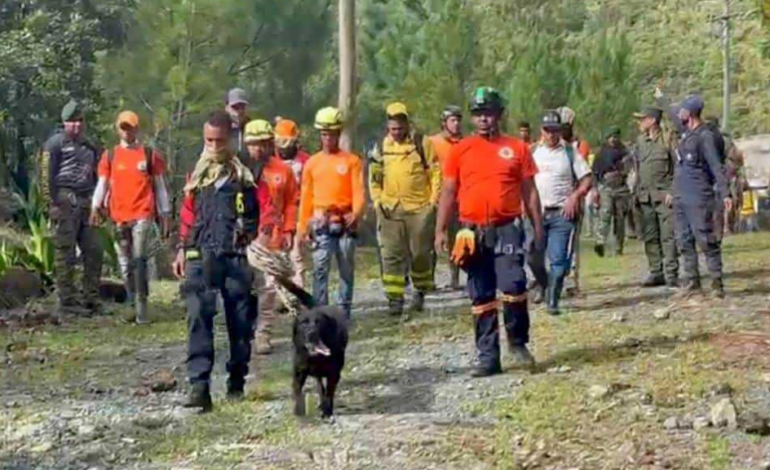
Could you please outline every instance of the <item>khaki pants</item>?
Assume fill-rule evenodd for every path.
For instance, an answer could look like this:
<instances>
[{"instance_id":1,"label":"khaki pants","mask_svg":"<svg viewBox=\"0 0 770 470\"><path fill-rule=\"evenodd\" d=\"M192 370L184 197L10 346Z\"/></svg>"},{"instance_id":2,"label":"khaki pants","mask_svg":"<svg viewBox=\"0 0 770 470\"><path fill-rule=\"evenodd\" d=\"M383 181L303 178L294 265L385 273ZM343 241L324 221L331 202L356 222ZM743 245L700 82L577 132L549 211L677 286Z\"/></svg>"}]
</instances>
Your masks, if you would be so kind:
<instances>
[{"instance_id":1,"label":"khaki pants","mask_svg":"<svg viewBox=\"0 0 770 470\"><path fill-rule=\"evenodd\" d=\"M268 335L271 333L272 327L278 314L278 310L280 303L275 285L275 278L258 270L254 270L254 285L258 298L257 332Z\"/></svg>"},{"instance_id":2,"label":"khaki pants","mask_svg":"<svg viewBox=\"0 0 770 470\"><path fill-rule=\"evenodd\" d=\"M403 300L408 275L415 290L423 292L432 290L434 286L434 256L435 209L430 205L413 213L405 211L399 207L389 210L380 207L377 212L377 230L381 256L382 280L386 296L391 301Z\"/></svg>"}]
</instances>

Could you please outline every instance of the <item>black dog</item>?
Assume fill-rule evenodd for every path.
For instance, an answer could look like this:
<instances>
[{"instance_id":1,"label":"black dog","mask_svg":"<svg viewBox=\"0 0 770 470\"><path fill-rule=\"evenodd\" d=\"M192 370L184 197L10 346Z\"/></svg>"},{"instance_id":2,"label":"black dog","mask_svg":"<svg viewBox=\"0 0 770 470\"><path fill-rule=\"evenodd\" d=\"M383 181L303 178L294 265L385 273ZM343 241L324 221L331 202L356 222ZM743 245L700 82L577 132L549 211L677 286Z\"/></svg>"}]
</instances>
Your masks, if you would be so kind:
<instances>
[{"instance_id":1,"label":"black dog","mask_svg":"<svg viewBox=\"0 0 770 470\"><path fill-rule=\"evenodd\" d=\"M295 415L304 416L306 411L304 398L302 390L308 376L315 377L318 382L320 409L324 418L333 415L334 397L344 364L348 337L347 318L340 308L326 306L316 306L313 297L305 291L289 281L279 280L289 291L297 297L301 304L300 312L294 321L293 332L294 355L293 360L293 392L295 403Z\"/></svg>"}]
</instances>

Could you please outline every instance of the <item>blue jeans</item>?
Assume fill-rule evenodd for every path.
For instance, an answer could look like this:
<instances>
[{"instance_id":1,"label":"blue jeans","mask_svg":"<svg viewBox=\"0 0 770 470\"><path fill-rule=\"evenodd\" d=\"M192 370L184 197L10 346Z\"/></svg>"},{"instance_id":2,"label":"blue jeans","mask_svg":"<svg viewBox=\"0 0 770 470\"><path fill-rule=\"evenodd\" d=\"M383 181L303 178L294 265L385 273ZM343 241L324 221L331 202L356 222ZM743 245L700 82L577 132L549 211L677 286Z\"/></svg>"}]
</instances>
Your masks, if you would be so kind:
<instances>
[{"instance_id":1,"label":"blue jeans","mask_svg":"<svg viewBox=\"0 0 770 470\"><path fill-rule=\"evenodd\" d=\"M542 288L547 288L549 301L549 306L556 307L563 287L564 281L571 267L571 261L572 255L569 244L574 228L574 222L565 218L559 210L545 210L543 217L543 224L545 240L545 252L535 250L534 247L530 247L529 263L535 277ZM546 273L545 260L546 254L550 264L550 268ZM542 284L547 281L547 285Z\"/></svg>"},{"instance_id":2,"label":"blue jeans","mask_svg":"<svg viewBox=\"0 0 770 470\"><path fill-rule=\"evenodd\" d=\"M314 265L313 282L313 295L318 305L328 305L329 301L328 288L332 257L336 257L340 280L336 303L349 315L352 303L354 286L355 252L355 239L349 235L333 236L326 234L315 234L315 245L312 256Z\"/></svg>"}]
</instances>

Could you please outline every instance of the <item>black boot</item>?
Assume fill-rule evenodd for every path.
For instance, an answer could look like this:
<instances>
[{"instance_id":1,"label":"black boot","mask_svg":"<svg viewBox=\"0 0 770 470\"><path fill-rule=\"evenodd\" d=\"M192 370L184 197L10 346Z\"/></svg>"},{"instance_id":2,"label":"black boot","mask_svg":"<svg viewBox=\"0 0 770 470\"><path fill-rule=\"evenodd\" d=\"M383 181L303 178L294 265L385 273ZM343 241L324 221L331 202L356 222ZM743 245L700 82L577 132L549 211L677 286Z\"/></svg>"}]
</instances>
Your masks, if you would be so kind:
<instances>
[{"instance_id":1,"label":"black boot","mask_svg":"<svg viewBox=\"0 0 770 470\"><path fill-rule=\"evenodd\" d=\"M403 300L389 300L388 305L388 314L391 316L399 317L402 315L404 308L404 304Z\"/></svg>"},{"instance_id":2,"label":"black boot","mask_svg":"<svg viewBox=\"0 0 770 470\"><path fill-rule=\"evenodd\" d=\"M229 377L227 383L227 388L226 399L229 401L242 401L244 397L244 388L245 382L243 378L239 378Z\"/></svg>"},{"instance_id":3,"label":"black boot","mask_svg":"<svg viewBox=\"0 0 770 470\"><path fill-rule=\"evenodd\" d=\"M559 304L560 295L561 295L563 281L558 281L555 279L549 279L549 284L546 293L547 308L547 312L551 315L555 316L560 315Z\"/></svg>"},{"instance_id":4,"label":"black boot","mask_svg":"<svg viewBox=\"0 0 770 470\"><path fill-rule=\"evenodd\" d=\"M488 377L502 373L502 369L499 363L491 366L477 365L471 372L471 377L478 378Z\"/></svg>"},{"instance_id":5,"label":"black boot","mask_svg":"<svg viewBox=\"0 0 770 470\"><path fill-rule=\"evenodd\" d=\"M664 276L661 274L649 274L642 283L642 287L656 287L665 285L666 283Z\"/></svg>"},{"instance_id":6,"label":"black boot","mask_svg":"<svg viewBox=\"0 0 770 470\"><path fill-rule=\"evenodd\" d=\"M509 348L513 361L516 366L527 368L533 368L535 365L535 359L526 346L522 344L520 345L511 345Z\"/></svg>"},{"instance_id":7,"label":"black boot","mask_svg":"<svg viewBox=\"0 0 770 470\"><path fill-rule=\"evenodd\" d=\"M194 383L188 396L188 400L183 406L187 408L197 408L204 413L212 411L213 406L208 383Z\"/></svg>"},{"instance_id":8,"label":"black boot","mask_svg":"<svg viewBox=\"0 0 770 470\"><path fill-rule=\"evenodd\" d=\"M594 250L596 254L600 257L604 257L605 253L605 248L603 243L596 243L594 247Z\"/></svg>"}]
</instances>

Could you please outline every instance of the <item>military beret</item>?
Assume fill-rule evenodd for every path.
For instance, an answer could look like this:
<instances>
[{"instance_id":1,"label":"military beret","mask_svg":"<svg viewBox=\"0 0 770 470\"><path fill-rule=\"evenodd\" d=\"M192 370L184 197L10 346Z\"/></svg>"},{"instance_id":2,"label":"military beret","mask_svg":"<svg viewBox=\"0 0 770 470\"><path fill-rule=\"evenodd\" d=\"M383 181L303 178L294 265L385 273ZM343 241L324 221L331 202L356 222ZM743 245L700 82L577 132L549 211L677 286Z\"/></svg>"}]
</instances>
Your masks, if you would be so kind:
<instances>
[{"instance_id":1,"label":"military beret","mask_svg":"<svg viewBox=\"0 0 770 470\"><path fill-rule=\"evenodd\" d=\"M83 107L81 103L75 100L71 100L62 108L61 115L62 121L70 121L83 119L84 115Z\"/></svg>"}]
</instances>

